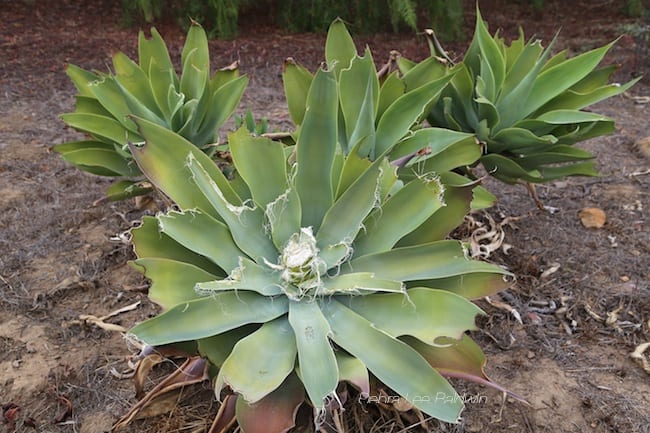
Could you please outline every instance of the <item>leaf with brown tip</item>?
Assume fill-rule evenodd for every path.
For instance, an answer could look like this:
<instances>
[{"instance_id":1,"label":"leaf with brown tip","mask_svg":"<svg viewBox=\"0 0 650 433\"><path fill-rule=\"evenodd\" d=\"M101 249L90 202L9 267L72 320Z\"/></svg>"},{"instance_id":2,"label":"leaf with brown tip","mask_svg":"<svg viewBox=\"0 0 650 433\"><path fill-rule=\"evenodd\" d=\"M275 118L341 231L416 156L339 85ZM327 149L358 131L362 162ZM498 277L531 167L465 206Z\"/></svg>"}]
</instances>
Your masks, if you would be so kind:
<instances>
[{"instance_id":1,"label":"leaf with brown tip","mask_svg":"<svg viewBox=\"0 0 650 433\"><path fill-rule=\"evenodd\" d=\"M248 404L241 395L237 398L236 413L241 430L245 433L283 433L295 426L295 419L297 412L305 397L303 385L295 374L290 374L285 380L282 385L259 401L253 404Z\"/></svg>"}]
</instances>

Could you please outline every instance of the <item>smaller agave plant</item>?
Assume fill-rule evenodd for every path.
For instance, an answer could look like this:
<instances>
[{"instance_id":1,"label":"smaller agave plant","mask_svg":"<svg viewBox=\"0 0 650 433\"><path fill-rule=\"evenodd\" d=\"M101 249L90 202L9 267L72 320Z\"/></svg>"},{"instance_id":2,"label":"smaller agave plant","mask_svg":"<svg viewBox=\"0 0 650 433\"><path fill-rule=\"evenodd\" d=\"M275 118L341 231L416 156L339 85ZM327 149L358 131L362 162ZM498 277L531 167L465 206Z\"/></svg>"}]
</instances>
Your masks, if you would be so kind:
<instances>
[{"instance_id":1,"label":"smaller agave plant","mask_svg":"<svg viewBox=\"0 0 650 433\"><path fill-rule=\"evenodd\" d=\"M399 180L396 167L389 159L429 100L424 100L414 114L398 99L386 108L377 128L363 116L376 113L375 71L358 80L364 93L359 101L346 98L344 74L354 77L355 64L371 63L355 56L349 65L319 69L309 80L294 147L249 133L243 128L228 137L235 175L227 179L212 160L185 139L158 124L141 118L132 118L144 143L131 145L131 153L148 179L178 205L178 209L146 219L133 233L137 267L152 281L149 296L164 312L133 327L131 333L147 345L196 347L196 352L210 362L217 396L236 395L236 417L243 432L284 432L293 426L298 406L311 404L317 426L331 408L340 406L346 384L352 384L364 397L377 392L377 387L388 387L430 416L456 423L464 403L444 377L460 377L491 384L483 372L484 355L467 334L481 310L469 300L506 288L508 272L494 265L470 260L462 242L444 239L450 229L459 224L471 201L473 184L447 188L434 171ZM364 147L368 134L373 135L374 146ZM446 201L445 188L459 190ZM342 137L350 144L344 152ZM356 102L357 116L349 105Z\"/></svg>"},{"instance_id":2,"label":"smaller agave plant","mask_svg":"<svg viewBox=\"0 0 650 433\"><path fill-rule=\"evenodd\" d=\"M135 62L121 52L113 56L113 72L107 73L88 71L74 65L68 65L66 72L78 90L75 111L60 116L67 125L89 135L91 139L60 144L54 148L64 159L85 171L98 175L123 178L108 189L107 199L118 200L146 193L151 190L134 161L128 146L129 142L137 143L143 141L131 116L138 116L179 134L207 153L213 152L212 144L217 141L219 128L230 118L239 102L248 82L247 76L239 76L237 62L210 75L210 61L206 33L198 23L191 24L181 56L182 72L178 77L165 43L160 34L152 27L150 40L141 31L139 35L139 63Z\"/></svg>"},{"instance_id":3,"label":"smaller agave plant","mask_svg":"<svg viewBox=\"0 0 650 433\"><path fill-rule=\"evenodd\" d=\"M638 78L622 85L608 83L617 66L597 67L614 42L568 59L566 49L551 57L552 42L545 50L539 40L525 41L523 32L509 45L497 34L491 36L477 8L477 19L473 40L461 63L453 65L440 46L431 30L427 32L432 56L417 64L402 58L399 62L401 71L412 76L410 87L453 73L453 78L427 116L430 125L474 133L486 145L480 161L492 176L507 183L525 182L540 183L572 175L597 176L591 153L573 146L577 142L613 132L615 123L605 116L584 110L588 106L624 92L632 86Z\"/></svg>"}]
</instances>

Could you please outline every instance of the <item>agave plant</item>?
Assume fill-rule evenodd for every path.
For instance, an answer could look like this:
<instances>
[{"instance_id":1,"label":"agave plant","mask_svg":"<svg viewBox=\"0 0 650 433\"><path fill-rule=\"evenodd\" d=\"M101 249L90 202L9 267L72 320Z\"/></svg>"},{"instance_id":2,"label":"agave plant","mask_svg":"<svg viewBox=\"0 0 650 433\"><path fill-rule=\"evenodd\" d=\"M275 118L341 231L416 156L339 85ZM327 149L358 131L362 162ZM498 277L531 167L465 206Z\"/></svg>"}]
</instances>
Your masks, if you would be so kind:
<instances>
[{"instance_id":1,"label":"agave plant","mask_svg":"<svg viewBox=\"0 0 650 433\"><path fill-rule=\"evenodd\" d=\"M142 174L133 160L127 143L142 140L130 115L135 115L178 133L203 151L211 153L211 145L217 141L219 128L230 118L240 100L248 81L247 77L238 75L237 62L210 75L210 61L206 34L199 24L193 23L189 30L181 56L182 72L178 77L162 36L152 27L150 40L141 31L139 35L139 64L120 52L113 56L113 72L107 73L88 71L70 64L65 71L78 90L75 112L61 115L66 124L89 135L91 139L60 144L53 148L65 159L85 171L98 175L125 178L113 184L108 191L108 198L117 200L145 193L150 190L142 180Z\"/></svg>"},{"instance_id":2,"label":"agave plant","mask_svg":"<svg viewBox=\"0 0 650 433\"><path fill-rule=\"evenodd\" d=\"M545 50L538 40L525 41L523 32L509 45L497 34L491 36L477 8L477 19L473 40L461 63L453 66L437 42L434 32L428 31L432 56L418 64L404 59L400 61L400 70L411 78L408 88L453 73L453 78L427 117L429 124L458 131L473 132L486 145L480 161L491 175L507 183L525 182L538 183L550 181L561 177L577 175L592 176L597 175L590 152L572 146L577 142L613 132L615 123L603 115L583 110L588 106L626 91L639 79L633 80L623 85L608 83L617 66L597 67L614 42L568 59L566 50L551 57L552 42Z\"/></svg>"},{"instance_id":3,"label":"agave plant","mask_svg":"<svg viewBox=\"0 0 650 433\"><path fill-rule=\"evenodd\" d=\"M337 19L330 26L326 40L325 57L335 75L340 95L338 121L338 142L341 150L345 155L355 151L358 157L373 159L390 149L386 156L400 168L400 177L412 178L420 173L436 172L442 175L443 183L450 185L466 184L471 182L450 171L475 163L481 156L481 146L472 133L462 133L440 128L422 128L422 122L431 108L454 77L453 73L439 74L434 78L429 75L422 77L418 67L400 77L397 70L377 72L370 48L366 48L363 57L358 54L353 40L342 20ZM314 76L309 70L292 59L287 59L284 66L283 79L289 113L299 132L305 115L307 95ZM494 196L481 186L474 182L472 210L491 206L495 200ZM394 122L398 113L405 123L395 128Z\"/></svg>"},{"instance_id":4,"label":"agave plant","mask_svg":"<svg viewBox=\"0 0 650 433\"><path fill-rule=\"evenodd\" d=\"M411 126L431 100L423 98L416 109L410 107L419 97L416 91L402 96L387 106L375 130L378 95L369 59L352 56L349 67L320 68L310 79L294 147L249 133L243 128L228 137L235 175L227 179L211 159L182 137L156 123L133 117L145 144L130 146L133 156L148 179L178 204L178 210L147 218L132 232L137 259L133 264L152 280L149 297L163 308L162 313L133 327L132 334L149 346L195 342L198 353L211 363L217 397L227 389L237 396L236 417L245 433L285 431L292 426L297 407L307 400L314 408L317 425L329 409L338 404L342 387L349 382L365 396L376 391L369 386L374 378L427 414L452 423L456 422L464 403L443 376L463 377L490 384L483 372L484 355L465 332L474 327L474 318L482 311L469 300L506 288L508 273L497 266L468 259L463 243L444 239L449 230L460 223L471 202L473 185L444 186L437 174L423 171L409 180L398 180L397 167L387 158L412 138ZM354 77L364 71L361 100L348 99L344 76ZM433 129L431 143L464 140L471 135ZM450 164L443 153L434 157L442 168Z\"/></svg>"}]
</instances>

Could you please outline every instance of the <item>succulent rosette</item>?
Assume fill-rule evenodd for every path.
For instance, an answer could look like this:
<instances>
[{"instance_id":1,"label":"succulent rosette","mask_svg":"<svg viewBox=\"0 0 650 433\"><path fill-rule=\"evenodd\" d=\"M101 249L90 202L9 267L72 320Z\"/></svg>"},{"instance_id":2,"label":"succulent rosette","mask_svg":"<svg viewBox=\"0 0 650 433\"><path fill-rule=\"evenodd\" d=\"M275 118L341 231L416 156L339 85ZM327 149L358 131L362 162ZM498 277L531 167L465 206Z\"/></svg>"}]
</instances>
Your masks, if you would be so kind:
<instances>
[{"instance_id":1,"label":"succulent rosette","mask_svg":"<svg viewBox=\"0 0 650 433\"><path fill-rule=\"evenodd\" d=\"M347 382L368 396L373 377L429 415L455 423L464 405L443 375L488 382L482 371L484 360L481 351L466 334L481 310L469 300L503 289L509 274L498 266L468 259L463 243L445 238L469 209L474 184L446 186L437 172L422 172L403 181L388 157L405 143L413 147L411 127L431 100L422 97L416 110L403 110L418 96L406 93L386 107L379 123L375 122L378 94L371 91L376 74L366 74L369 89L362 103L372 116L346 116L347 125L339 120L340 109L349 114L336 68L322 68L311 78L295 146L252 135L242 129L228 136L235 175L228 179L208 156L174 132L144 119L134 119L145 144L132 146L131 153L148 179L178 205L178 209L146 219L132 234L138 259L133 263L151 279L150 298L162 306L163 313L134 327L131 332L144 343L154 346L195 342L198 353L214 367L216 394L221 395L225 388L238 395L237 417L243 431L284 431L290 427L297 407L308 399L319 421ZM431 142L452 143L469 139L469 133L431 132ZM355 135L364 126L376 139L368 146L367 134ZM438 167L456 166L441 153ZM359 59L355 55L341 74ZM339 139L347 133L347 147Z\"/></svg>"}]
</instances>

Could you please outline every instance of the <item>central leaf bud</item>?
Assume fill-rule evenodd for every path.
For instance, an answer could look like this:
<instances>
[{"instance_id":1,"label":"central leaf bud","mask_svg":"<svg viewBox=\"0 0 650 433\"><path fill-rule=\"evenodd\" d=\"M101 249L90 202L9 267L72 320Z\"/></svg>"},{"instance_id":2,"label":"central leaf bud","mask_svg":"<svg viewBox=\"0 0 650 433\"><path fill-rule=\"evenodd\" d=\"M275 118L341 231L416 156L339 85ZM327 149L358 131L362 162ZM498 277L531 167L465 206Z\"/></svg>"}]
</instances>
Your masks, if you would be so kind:
<instances>
[{"instance_id":1,"label":"central leaf bud","mask_svg":"<svg viewBox=\"0 0 650 433\"><path fill-rule=\"evenodd\" d=\"M279 258L279 263L274 268L280 271L280 276L284 283L285 291L289 297L295 300L303 299L305 296L312 297L316 295L318 288L322 286L321 276L326 271L324 262L318 257L319 249L311 227L301 228L299 232L293 234L285 245Z\"/></svg>"}]
</instances>

